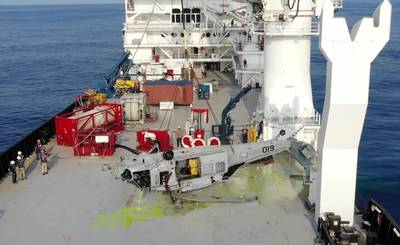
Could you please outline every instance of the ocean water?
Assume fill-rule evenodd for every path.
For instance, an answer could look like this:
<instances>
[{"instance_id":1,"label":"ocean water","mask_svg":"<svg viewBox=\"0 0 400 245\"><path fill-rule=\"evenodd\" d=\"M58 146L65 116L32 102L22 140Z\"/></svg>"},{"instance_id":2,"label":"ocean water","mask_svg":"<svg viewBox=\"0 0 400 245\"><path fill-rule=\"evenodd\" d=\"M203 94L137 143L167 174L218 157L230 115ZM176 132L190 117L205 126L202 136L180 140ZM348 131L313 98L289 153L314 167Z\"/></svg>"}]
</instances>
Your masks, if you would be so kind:
<instances>
[{"instance_id":1,"label":"ocean water","mask_svg":"<svg viewBox=\"0 0 400 245\"><path fill-rule=\"evenodd\" d=\"M0 152L5 150L55 114L61 111L79 94L86 88L94 88L103 82L103 77L118 60L122 52L122 24L124 20L123 5L51 5L47 6L0 6ZM357 186L357 199L364 202L373 197L387 208L397 220L400 220L400 88L400 82L396 74L400 68L400 7L395 1L393 11L391 40L372 65L370 101L360 147ZM312 59L312 73L314 100L317 110L322 111L325 88L325 61L318 49L318 41L316 38L313 42ZM338 15L346 16L350 27L358 18L371 15L379 1L353 1L344 1L345 7Z\"/></svg>"}]
</instances>

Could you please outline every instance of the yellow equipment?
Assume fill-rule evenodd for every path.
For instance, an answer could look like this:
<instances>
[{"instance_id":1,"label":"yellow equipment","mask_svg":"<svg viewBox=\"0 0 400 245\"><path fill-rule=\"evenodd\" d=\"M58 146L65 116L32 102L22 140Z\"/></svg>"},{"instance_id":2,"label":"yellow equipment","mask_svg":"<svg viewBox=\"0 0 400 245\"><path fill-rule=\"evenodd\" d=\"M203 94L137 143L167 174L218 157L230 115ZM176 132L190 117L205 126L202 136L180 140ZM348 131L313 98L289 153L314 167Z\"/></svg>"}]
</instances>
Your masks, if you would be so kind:
<instances>
[{"instance_id":1,"label":"yellow equipment","mask_svg":"<svg viewBox=\"0 0 400 245\"><path fill-rule=\"evenodd\" d=\"M190 171L190 175L193 176L198 176L199 174L199 159L195 158L197 159L189 159L188 162L189 167Z\"/></svg>"},{"instance_id":2,"label":"yellow equipment","mask_svg":"<svg viewBox=\"0 0 400 245\"><path fill-rule=\"evenodd\" d=\"M107 94L105 93L98 93L96 90L92 89L89 89L85 90L84 94L89 97L90 101L95 104L99 104L103 103L107 101Z\"/></svg>"},{"instance_id":3,"label":"yellow equipment","mask_svg":"<svg viewBox=\"0 0 400 245\"><path fill-rule=\"evenodd\" d=\"M106 102L107 98L107 94L105 93L98 93L94 96L93 97L93 102L97 104L103 103Z\"/></svg>"},{"instance_id":4,"label":"yellow equipment","mask_svg":"<svg viewBox=\"0 0 400 245\"><path fill-rule=\"evenodd\" d=\"M249 128L248 129L248 141L251 142L256 142L257 140L257 135L255 127L254 128L253 124L250 124Z\"/></svg>"},{"instance_id":5,"label":"yellow equipment","mask_svg":"<svg viewBox=\"0 0 400 245\"><path fill-rule=\"evenodd\" d=\"M86 89L88 90L84 91L84 94L89 97L91 102L95 104L98 104L106 102L107 98L107 97L106 93L95 92L97 91L93 89Z\"/></svg>"},{"instance_id":6,"label":"yellow equipment","mask_svg":"<svg viewBox=\"0 0 400 245\"><path fill-rule=\"evenodd\" d=\"M117 79L115 85L116 89L127 89L134 88L138 85L138 81L132 80L127 80Z\"/></svg>"}]
</instances>

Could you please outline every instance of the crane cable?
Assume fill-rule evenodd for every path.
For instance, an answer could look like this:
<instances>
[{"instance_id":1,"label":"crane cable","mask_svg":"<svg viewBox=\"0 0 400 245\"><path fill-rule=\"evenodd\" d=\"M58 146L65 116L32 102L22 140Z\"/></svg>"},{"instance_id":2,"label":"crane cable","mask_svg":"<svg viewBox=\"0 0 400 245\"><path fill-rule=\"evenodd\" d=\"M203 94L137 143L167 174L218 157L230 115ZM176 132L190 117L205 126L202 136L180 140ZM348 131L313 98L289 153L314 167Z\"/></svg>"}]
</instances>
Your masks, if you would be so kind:
<instances>
[{"instance_id":1,"label":"crane cable","mask_svg":"<svg viewBox=\"0 0 400 245\"><path fill-rule=\"evenodd\" d=\"M168 111L164 114L163 119L160 125L158 130L160 130L161 129L163 125L167 115L170 110L166 110ZM176 85L173 93L172 100L173 101L175 101L176 96L178 87L178 85ZM169 130L170 123L172 118L172 113L173 115L172 110L168 120L167 129Z\"/></svg>"},{"instance_id":2,"label":"crane cable","mask_svg":"<svg viewBox=\"0 0 400 245\"><path fill-rule=\"evenodd\" d=\"M129 71L132 66L133 66L133 62L134 58L135 57L140 46L144 38L145 34L146 33L152 17L153 17L154 12L156 5L156 1L154 0L153 8L152 9L151 14L146 24L145 29L137 46L131 60L133 61L129 64L127 71Z\"/></svg>"},{"instance_id":3,"label":"crane cable","mask_svg":"<svg viewBox=\"0 0 400 245\"><path fill-rule=\"evenodd\" d=\"M299 12L300 4L300 0L297 0L297 7L295 16L293 16L293 20L298 16Z\"/></svg>"},{"instance_id":4,"label":"crane cable","mask_svg":"<svg viewBox=\"0 0 400 245\"><path fill-rule=\"evenodd\" d=\"M296 10L296 14L293 16L293 20L298 16L299 12L300 4L300 0L293 0L292 5L290 5L290 0L287 0L287 5L290 10L293 10L294 7L297 2Z\"/></svg>"},{"instance_id":5,"label":"crane cable","mask_svg":"<svg viewBox=\"0 0 400 245\"><path fill-rule=\"evenodd\" d=\"M292 10L293 9L296 2L296 0L293 0L293 2L291 6L290 4L290 0L287 0L287 5L290 10Z\"/></svg>"}]
</instances>

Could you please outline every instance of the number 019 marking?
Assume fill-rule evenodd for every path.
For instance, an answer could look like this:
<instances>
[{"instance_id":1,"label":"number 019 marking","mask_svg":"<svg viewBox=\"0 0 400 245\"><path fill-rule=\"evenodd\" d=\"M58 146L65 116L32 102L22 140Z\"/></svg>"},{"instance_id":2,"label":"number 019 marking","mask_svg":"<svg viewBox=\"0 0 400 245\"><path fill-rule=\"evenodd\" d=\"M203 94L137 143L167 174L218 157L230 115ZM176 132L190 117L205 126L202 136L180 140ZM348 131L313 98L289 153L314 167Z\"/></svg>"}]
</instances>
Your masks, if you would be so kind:
<instances>
[{"instance_id":1,"label":"number 019 marking","mask_svg":"<svg viewBox=\"0 0 400 245\"><path fill-rule=\"evenodd\" d=\"M274 145L269 145L271 146L267 146L263 147L263 153L266 153L274 151L275 149Z\"/></svg>"}]
</instances>

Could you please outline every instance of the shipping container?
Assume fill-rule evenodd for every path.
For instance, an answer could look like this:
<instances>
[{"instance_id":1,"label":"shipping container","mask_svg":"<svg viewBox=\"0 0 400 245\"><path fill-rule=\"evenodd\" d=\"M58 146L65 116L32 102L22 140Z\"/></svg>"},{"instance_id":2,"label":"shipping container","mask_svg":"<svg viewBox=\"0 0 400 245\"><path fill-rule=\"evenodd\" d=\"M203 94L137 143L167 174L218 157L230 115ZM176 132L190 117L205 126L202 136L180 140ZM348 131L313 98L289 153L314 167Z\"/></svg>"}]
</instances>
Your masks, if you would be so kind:
<instances>
[{"instance_id":1,"label":"shipping container","mask_svg":"<svg viewBox=\"0 0 400 245\"><path fill-rule=\"evenodd\" d=\"M176 81L160 80L155 81L147 81L143 83L143 89L147 96L147 103L150 105L159 105L160 102L169 102L171 101L178 105L189 105L193 103L193 81Z\"/></svg>"}]
</instances>

